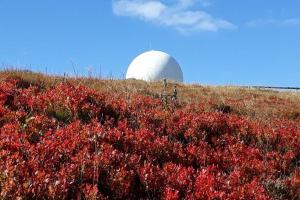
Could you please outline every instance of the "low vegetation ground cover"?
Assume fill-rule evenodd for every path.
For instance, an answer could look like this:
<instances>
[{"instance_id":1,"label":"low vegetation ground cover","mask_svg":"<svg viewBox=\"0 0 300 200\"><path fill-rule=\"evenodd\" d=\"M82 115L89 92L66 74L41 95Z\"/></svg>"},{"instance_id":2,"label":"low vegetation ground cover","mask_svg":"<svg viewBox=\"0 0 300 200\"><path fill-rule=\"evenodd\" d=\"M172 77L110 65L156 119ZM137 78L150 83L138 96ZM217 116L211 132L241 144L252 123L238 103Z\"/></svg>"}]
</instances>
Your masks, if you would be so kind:
<instances>
[{"instance_id":1,"label":"low vegetation ground cover","mask_svg":"<svg viewBox=\"0 0 300 200\"><path fill-rule=\"evenodd\" d=\"M232 87L207 87L195 85L182 85L171 82L166 88L160 83L148 83L130 80L125 81L103 80L92 78L68 78L49 76L27 72L7 71L0 74L0 199L222 199L299 199L300 189L300 116L300 95L295 92L285 92L265 91ZM177 84L178 96L177 100L165 99L165 94L171 94L174 84Z\"/></svg>"}]
</instances>

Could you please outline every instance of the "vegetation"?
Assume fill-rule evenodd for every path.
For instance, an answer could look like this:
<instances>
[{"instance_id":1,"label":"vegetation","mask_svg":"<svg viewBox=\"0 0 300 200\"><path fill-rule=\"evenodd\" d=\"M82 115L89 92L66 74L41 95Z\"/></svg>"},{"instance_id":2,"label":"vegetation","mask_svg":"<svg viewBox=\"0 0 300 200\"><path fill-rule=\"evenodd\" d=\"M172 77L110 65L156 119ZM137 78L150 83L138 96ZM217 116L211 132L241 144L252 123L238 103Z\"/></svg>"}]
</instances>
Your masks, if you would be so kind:
<instances>
[{"instance_id":1,"label":"vegetation","mask_svg":"<svg viewBox=\"0 0 300 200\"><path fill-rule=\"evenodd\" d=\"M165 86L161 83L148 83L132 80L101 80L93 78L66 78L21 71L5 71L0 74L0 199L179 199L300 199L300 94L296 92L281 92L233 87L213 87L172 83ZM178 92L176 99L170 98L175 84Z\"/></svg>"}]
</instances>

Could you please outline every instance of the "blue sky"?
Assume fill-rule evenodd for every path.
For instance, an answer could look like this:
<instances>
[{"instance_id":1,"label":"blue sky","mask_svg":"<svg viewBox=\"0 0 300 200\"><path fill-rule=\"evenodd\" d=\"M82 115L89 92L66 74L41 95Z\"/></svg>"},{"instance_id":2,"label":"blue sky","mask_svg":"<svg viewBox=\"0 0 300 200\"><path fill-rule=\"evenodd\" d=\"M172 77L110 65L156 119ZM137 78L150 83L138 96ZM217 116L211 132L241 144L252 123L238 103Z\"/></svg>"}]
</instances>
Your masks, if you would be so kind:
<instances>
[{"instance_id":1,"label":"blue sky","mask_svg":"<svg viewBox=\"0 0 300 200\"><path fill-rule=\"evenodd\" d=\"M0 0L0 56L1 68L12 66L24 69L55 74L74 74L74 70L81 75L87 75L90 70L95 75L106 77L111 74L116 78L122 78L131 60L137 55L150 49L160 50L170 53L180 64L184 73L185 82L218 85L263 85L286 86L300 86L300 0L253 0L249 1L231 0L88 0L41 0Z\"/></svg>"}]
</instances>

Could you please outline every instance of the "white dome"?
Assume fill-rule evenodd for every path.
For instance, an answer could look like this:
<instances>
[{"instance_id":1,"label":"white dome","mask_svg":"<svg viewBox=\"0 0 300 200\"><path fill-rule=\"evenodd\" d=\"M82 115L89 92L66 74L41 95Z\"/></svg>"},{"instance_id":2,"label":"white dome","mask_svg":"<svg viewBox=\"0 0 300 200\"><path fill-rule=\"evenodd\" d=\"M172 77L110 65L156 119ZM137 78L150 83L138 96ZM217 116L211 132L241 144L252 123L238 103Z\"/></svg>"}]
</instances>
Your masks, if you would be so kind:
<instances>
[{"instance_id":1,"label":"white dome","mask_svg":"<svg viewBox=\"0 0 300 200\"><path fill-rule=\"evenodd\" d=\"M142 80L147 81L158 81L164 79L172 80L180 82L183 82L183 74L181 69L178 63L173 57L166 53L159 51L153 51L153 50L141 54L134 59L129 66L127 71L126 78L127 79L133 78Z\"/></svg>"}]
</instances>

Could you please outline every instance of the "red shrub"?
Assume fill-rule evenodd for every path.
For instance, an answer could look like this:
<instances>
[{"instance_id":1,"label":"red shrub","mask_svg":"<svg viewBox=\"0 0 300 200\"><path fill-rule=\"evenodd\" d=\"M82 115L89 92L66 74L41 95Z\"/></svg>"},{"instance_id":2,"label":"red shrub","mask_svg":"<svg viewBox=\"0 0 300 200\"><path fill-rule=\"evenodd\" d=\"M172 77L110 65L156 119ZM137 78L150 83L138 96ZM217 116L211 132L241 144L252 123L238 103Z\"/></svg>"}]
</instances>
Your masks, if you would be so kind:
<instances>
[{"instance_id":1,"label":"red shrub","mask_svg":"<svg viewBox=\"0 0 300 200\"><path fill-rule=\"evenodd\" d=\"M62 83L48 89L17 79L9 79L0 83L0 199L80 199L232 199L295 199L299 197L299 179L300 139L299 121L275 120L268 122L253 121L231 113L213 112L206 112L200 104L165 105L160 99L136 95L126 99L117 94L107 94L98 92L82 86L75 86L69 83Z\"/></svg>"}]
</instances>

